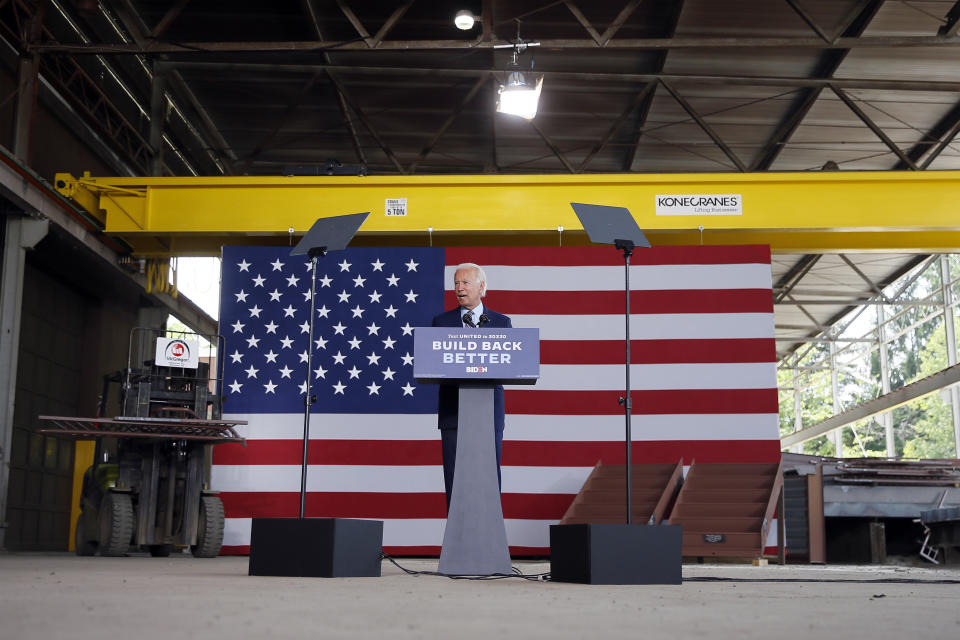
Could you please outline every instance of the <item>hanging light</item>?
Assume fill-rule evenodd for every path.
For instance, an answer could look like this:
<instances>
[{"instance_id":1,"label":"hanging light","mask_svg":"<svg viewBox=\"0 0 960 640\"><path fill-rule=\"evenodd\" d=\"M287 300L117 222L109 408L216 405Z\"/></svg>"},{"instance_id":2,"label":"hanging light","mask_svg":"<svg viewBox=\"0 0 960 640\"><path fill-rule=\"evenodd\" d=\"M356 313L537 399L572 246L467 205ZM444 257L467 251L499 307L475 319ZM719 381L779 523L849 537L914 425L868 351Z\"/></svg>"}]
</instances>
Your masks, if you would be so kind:
<instances>
[{"instance_id":1,"label":"hanging light","mask_svg":"<svg viewBox=\"0 0 960 640\"><path fill-rule=\"evenodd\" d=\"M517 116L529 120L533 119L537 114L539 98L541 93L543 76L535 77L535 74L516 71L508 72L506 82L500 85L497 107L498 112Z\"/></svg>"},{"instance_id":2,"label":"hanging light","mask_svg":"<svg viewBox=\"0 0 960 640\"><path fill-rule=\"evenodd\" d=\"M498 112L516 116L529 120L533 119L537 114L539 100L542 88L543 76L532 72L533 62L531 58L530 71L521 70L518 61L518 56L525 51L528 46L538 46L540 43L525 43L519 36L519 23L518 25L517 41L512 47L512 61L507 65L506 81L500 85L497 106Z\"/></svg>"}]
</instances>

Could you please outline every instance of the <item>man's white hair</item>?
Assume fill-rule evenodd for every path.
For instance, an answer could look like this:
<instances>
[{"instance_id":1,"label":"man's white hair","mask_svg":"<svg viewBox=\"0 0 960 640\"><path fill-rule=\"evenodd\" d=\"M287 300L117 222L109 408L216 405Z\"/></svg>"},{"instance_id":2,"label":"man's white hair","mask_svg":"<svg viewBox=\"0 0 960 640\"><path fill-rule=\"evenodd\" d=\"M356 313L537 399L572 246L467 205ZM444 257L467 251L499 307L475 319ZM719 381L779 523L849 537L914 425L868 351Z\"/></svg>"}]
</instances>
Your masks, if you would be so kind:
<instances>
[{"instance_id":1,"label":"man's white hair","mask_svg":"<svg viewBox=\"0 0 960 640\"><path fill-rule=\"evenodd\" d=\"M485 296L487 285L487 280L485 272L482 267L474 263L462 263L456 266L455 272L465 269L472 269L476 271L478 280L482 290L481 297Z\"/></svg>"}]
</instances>

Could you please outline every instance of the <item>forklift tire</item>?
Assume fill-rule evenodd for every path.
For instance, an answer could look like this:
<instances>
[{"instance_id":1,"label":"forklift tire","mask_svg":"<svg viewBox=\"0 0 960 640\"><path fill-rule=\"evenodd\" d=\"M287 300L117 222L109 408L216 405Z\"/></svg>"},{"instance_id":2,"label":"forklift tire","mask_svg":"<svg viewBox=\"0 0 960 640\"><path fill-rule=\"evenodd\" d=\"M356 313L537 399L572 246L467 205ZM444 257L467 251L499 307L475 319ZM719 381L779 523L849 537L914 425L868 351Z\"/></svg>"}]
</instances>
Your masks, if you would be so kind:
<instances>
[{"instance_id":1,"label":"forklift tire","mask_svg":"<svg viewBox=\"0 0 960 640\"><path fill-rule=\"evenodd\" d=\"M102 556L111 557L118 557L126 555L130 545L134 527L134 514L131 497L127 494L119 493L107 493L102 500L100 510L100 552Z\"/></svg>"},{"instance_id":2,"label":"forklift tire","mask_svg":"<svg viewBox=\"0 0 960 640\"><path fill-rule=\"evenodd\" d=\"M97 550L97 543L93 541L88 540L86 535L85 517L82 511L76 523L74 543L76 555L81 556L94 556Z\"/></svg>"},{"instance_id":3,"label":"forklift tire","mask_svg":"<svg viewBox=\"0 0 960 640\"><path fill-rule=\"evenodd\" d=\"M172 545L168 544L158 544L154 545L149 545L149 552L152 557L170 557L172 550Z\"/></svg>"},{"instance_id":4,"label":"forklift tire","mask_svg":"<svg viewBox=\"0 0 960 640\"><path fill-rule=\"evenodd\" d=\"M216 557L219 553L222 545L224 530L224 509L221 499L216 496L201 496L200 503L200 510L197 534L197 544L190 547L195 558L209 558Z\"/></svg>"}]
</instances>

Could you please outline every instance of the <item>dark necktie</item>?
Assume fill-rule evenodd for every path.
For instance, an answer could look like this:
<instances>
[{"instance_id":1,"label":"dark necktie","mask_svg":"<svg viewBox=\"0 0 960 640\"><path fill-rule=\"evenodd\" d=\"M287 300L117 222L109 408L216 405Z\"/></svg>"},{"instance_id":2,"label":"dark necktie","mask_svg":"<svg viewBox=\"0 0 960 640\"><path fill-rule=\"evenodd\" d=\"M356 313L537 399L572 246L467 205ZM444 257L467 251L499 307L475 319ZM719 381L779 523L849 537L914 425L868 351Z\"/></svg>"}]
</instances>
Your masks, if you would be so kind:
<instances>
[{"instance_id":1,"label":"dark necktie","mask_svg":"<svg viewBox=\"0 0 960 640\"><path fill-rule=\"evenodd\" d=\"M463 323L472 328L476 328L476 326L472 319L472 315L469 311L463 315L462 319Z\"/></svg>"}]
</instances>

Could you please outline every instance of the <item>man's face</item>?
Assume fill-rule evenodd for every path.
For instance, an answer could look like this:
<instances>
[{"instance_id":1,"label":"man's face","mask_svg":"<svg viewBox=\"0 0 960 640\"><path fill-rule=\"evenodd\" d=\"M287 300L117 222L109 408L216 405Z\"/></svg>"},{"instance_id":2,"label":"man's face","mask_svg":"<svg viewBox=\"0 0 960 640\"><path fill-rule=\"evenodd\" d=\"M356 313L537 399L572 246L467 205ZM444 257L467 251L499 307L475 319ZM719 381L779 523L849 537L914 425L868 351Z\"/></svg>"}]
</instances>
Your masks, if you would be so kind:
<instances>
[{"instance_id":1,"label":"man's face","mask_svg":"<svg viewBox=\"0 0 960 640\"><path fill-rule=\"evenodd\" d=\"M463 308L472 310L479 305L485 288L479 281L477 270L473 268L457 269L454 279L454 290L459 303Z\"/></svg>"}]
</instances>

